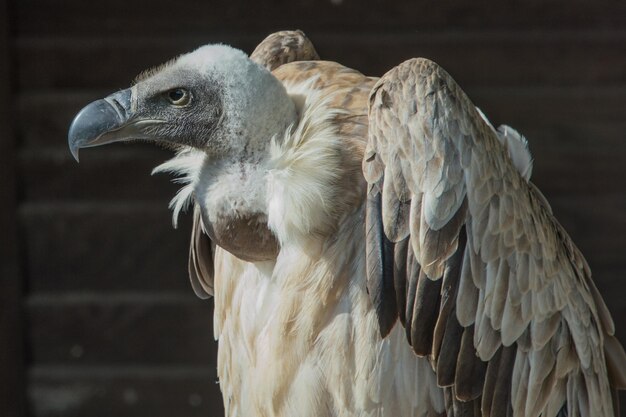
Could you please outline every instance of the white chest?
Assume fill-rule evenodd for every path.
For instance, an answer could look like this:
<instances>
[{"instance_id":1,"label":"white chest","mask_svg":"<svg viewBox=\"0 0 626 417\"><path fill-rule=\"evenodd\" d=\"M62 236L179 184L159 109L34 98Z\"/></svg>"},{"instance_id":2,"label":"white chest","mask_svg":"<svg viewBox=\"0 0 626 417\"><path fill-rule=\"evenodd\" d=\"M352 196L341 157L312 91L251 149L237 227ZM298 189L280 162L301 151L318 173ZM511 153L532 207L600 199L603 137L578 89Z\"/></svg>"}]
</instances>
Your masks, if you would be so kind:
<instances>
[{"instance_id":1,"label":"white chest","mask_svg":"<svg viewBox=\"0 0 626 417\"><path fill-rule=\"evenodd\" d=\"M257 416L277 417L282 416L428 416L433 402L440 412L443 408L442 392L429 392L423 388L434 378L432 370L426 360L417 358L404 339L404 331L399 323L385 341L380 338L376 318L365 288L363 239L354 239L361 231L353 227L343 238L357 243L348 246L342 240L324 247L288 250L283 248L276 263L254 264L242 262L223 251L216 254L216 271L233 271L237 276L216 276L215 327L219 338L218 371L228 417ZM318 253L313 258L305 253Z\"/></svg>"}]
</instances>

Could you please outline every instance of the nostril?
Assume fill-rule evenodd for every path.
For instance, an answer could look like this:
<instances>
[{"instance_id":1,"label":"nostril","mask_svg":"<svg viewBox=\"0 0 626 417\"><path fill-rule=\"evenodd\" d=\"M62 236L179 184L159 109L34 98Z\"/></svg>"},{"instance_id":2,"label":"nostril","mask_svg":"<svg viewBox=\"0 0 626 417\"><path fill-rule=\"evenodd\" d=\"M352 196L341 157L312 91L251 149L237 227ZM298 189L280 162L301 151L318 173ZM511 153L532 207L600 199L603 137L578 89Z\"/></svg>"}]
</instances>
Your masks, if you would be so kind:
<instances>
[{"instance_id":1,"label":"nostril","mask_svg":"<svg viewBox=\"0 0 626 417\"><path fill-rule=\"evenodd\" d=\"M131 92L130 88L125 90L122 90L109 96L104 99L115 111L118 115L120 121L125 121L129 118L131 111Z\"/></svg>"},{"instance_id":2,"label":"nostril","mask_svg":"<svg viewBox=\"0 0 626 417\"><path fill-rule=\"evenodd\" d=\"M108 97L103 100L107 101L116 112L118 116L120 121L126 120L127 118L127 111L126 109L116 98L112 97Z\"/></svg>"}]
</instances>

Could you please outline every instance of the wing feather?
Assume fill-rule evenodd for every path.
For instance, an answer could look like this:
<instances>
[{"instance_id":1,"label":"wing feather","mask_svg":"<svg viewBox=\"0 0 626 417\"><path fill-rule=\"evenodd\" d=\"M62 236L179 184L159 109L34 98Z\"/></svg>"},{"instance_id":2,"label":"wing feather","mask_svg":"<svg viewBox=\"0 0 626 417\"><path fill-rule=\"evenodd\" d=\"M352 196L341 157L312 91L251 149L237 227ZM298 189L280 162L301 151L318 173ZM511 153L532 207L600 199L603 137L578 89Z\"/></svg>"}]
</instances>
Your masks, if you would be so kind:
<instances>
[{"instance_id":1,"label":"wing feather","mask_svg":"<svg viewBox=\"0 0 626 417\"><path fill-rule=\"evenodd\" d=\"M196 204L194 208L192 231L189 255L189 263L188 267L191 285L195 293L199 298L204 299L211 297L214 293L214 260L213 256L214 250L212 242L204 231L202 224L200 209Z\"/></svg>"},{"instance_id":2,"label":"wing feather","mask_svg":"<svg viewBox=\"0 0 626 417\"><path fill-rule=\"evenodd\" d=\"M394 248L394 268L393 272L394 284L398 314L400 320L403 325L406 325L407 287L407 252L409 249L409 239L406 238L396 244Z\"/></svg>"},{"instance_id":3,"label":"wing feather","mask_svg":"<svg viewBox=\"0 0 626 417\"><path fill-rule=\"evenodd\" d=\"M437 382L439 386L444 387L453 386L456 373L458 355L460 350L463 333L464 328L455 320L450 319L446 322L446 326L439 353L436 363Z\"/></svg>"},{"instance_id":4,"label":"wing feather","mask_svg":"<svg viewBox=\"0 0 626 417\"><path fill-rule=\"evenodd\" d=\"M473 336L475 329L474 325L464 328L457 360L457 366L454 383L455 390L457 399L465 402L474 400L480 397L482 393L486 368L486 363L481 360L477 357L473 342Z\"/></svg>"},{"instance_id":5,"label":"wing feather","mask_svg":"<svg viewBox=\"0 0 626 417\"><path fill-rule=\"evenodd\" d=\"M431 280L425 274L424 269L421 269L417 282L411 324L411 344L415 353L420 356L427 356L431 351L433 340L433 332L438 317L441 294L441 288L442 280Z\"/></svg>"},{"instance_id":6,"label":"wing feather","mask_svg":"<svg viewBox=\"0 0 626 417\"><path fill-rule=\"evenodd\" d=\"M454 255L447 264L442 280L440 309L435 326L434 331L432 349L432 357L436 360L438 358L448 322L452 321L457 322L455 315L456 297L461 273L463 257L466 241L465 229L463 228L461 231L458 247Z\"/></svg>"},{"instance_id":7,"label":"wing feather","mask_svg":"<svg viewBox=\"0 0 626 417\"><path fill-rule=\"evenodd\" d=\"M448 415L473 415L482 408L484 416L550 416L563 415L565 408L570 416L613 416L612 387L622 387L626 379L626 354L615 338L613 321L592 281L587 263L554 216L545 198L529 180L532 162L525 139L507 126L496 131L446 72L427 59L412 59L391 70L376 83L369 98L369 141L362 167L371 193L382 193L382 230L404 253L394 258L392 271L404 271L392 278L400 292L401 321L407 329L407 337L417 354L431 356L439 385L445 387ZM403 270L397 263L405 259L407 267ZM446 271L455 270L454 279Z\"/></svg>"},{"instance_id":8,"label":"wing feather","mask_svg":"<svg viewBox=\"0 0 626 417\"><path fill-rule=\"evenodd\" d=\"M416 299L417 285L421 271L421 267L417 261L416 257L413 250L412 251L409 244L409 248L407 251L407 278L406 293L407 297L406 301L405 318L406 322L405 327L408 342L412 344L411 332L412 328L412 323L414 319L413 312Z\"/></svg>"},{"instance_id":9,"label":"wing feather","mask_svg":"<svg viewBox=\"0 0 626 417\"><path fill-rule=\"evenodd\" d=\"M369 193L366 213L367 283L378 318L380 332L383 337L387 336L393 327L398 317L393 277L394 259L394 245L387 237L383 231L381 208L381 193Z\"/></svg>"},{"instance_id":10,"label":"wing feather","mask_svg":"<svg viewBox=\"0 0 626 417\"><path fill-rule=\"evenodd\" d=\"M319 60L319 56L316 51L312 43L301 30L294 31L281 31L273 33L268 36L258 45L250 56L252 60L260 64L271 71L284 64L296 61L300 61Z\"/></svg>"}]
</instances>

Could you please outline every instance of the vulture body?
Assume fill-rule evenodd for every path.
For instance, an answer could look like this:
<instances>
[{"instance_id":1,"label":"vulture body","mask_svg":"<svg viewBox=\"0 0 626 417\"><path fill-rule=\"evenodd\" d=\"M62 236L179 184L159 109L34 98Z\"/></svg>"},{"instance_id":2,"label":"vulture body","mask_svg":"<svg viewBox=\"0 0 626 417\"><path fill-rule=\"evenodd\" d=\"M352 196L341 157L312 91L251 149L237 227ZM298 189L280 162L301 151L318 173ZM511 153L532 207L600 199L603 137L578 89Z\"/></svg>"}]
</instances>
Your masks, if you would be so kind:
<instances>
[{"instance_id":1,"label":"vulture body","mask_svg":"<svg viewBox=\"0 0 626 417\"><path fill-rule=\"evenodd\" d=\"M179 153L154 171L176 173L184 185L172 202L174 217L189 204L195 206L189 265L192 286L199 297L215 297L214 330L219 343L218 372L227 416L394 416L540 416L618 416L616 390L626 387L626 355L614 335L613 321L594 284L584 258L552 214L549 204L529 179L533 163L524 138L508 126L495 129L444 70L428 59L409 59L377 80L333 62L320 61L310 41L300 31L271 34L250 56L222 45L205 46L141 77L134 86L84 107L70 127L69 142L75 157L79 148L132 139L152 140L175 148Z\"/></svg>"}]
</instances>

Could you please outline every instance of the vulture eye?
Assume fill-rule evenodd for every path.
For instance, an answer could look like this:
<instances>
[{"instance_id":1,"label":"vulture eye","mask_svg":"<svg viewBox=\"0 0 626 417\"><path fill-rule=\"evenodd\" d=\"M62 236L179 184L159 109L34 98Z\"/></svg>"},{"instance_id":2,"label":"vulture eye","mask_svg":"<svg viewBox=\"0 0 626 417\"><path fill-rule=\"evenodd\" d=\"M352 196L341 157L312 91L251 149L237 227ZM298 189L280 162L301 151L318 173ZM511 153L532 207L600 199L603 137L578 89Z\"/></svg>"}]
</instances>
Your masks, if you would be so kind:
<instances>
[{"instance_id":1,"label":"vulture eye","mask_svg":"<svg viewBox=\"0 0 626 417\"><path fill-rule=\"evenodd\" d=\"M178 106L182 106L188 104L190 100L190 95L188 91L184 89L180 88L170 90L167 94L167 98L170 103Z\"/></svg>"}]
</instances>

